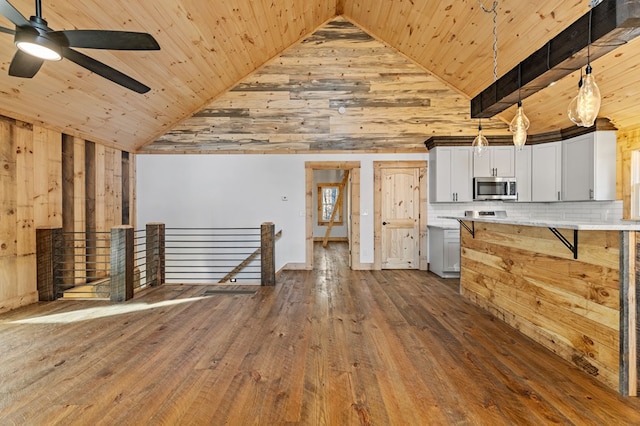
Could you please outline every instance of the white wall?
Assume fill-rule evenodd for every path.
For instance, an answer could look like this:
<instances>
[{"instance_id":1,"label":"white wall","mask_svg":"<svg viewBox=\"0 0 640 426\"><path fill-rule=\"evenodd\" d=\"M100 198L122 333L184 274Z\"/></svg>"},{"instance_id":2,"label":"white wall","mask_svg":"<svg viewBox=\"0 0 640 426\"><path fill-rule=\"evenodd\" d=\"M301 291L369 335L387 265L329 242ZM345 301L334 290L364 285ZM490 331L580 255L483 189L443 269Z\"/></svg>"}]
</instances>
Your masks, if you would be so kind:
<instances>
[{"instance_id":1,"label":"white wall","mask_svg":"<svg viewBox=\"0 0 640 426\"><path fill-rule=\"evenodd\" d=\"M311 155L304 154L234 155L182 155L178 154L136 155L137 165L137 224L140 229L148 222L163 222L169 227L257 227L264 222L273 222L277 231L282 229L283 235L276 245L276 268L280 269L288 263L305 263L305 161L359 161L361 165L361 259L361 263L373 263L373 161L428 160L428 152L423 154L333 154ZM282 201L282 196L286 196L289 201Z\"/></svg>"}]
</instances>

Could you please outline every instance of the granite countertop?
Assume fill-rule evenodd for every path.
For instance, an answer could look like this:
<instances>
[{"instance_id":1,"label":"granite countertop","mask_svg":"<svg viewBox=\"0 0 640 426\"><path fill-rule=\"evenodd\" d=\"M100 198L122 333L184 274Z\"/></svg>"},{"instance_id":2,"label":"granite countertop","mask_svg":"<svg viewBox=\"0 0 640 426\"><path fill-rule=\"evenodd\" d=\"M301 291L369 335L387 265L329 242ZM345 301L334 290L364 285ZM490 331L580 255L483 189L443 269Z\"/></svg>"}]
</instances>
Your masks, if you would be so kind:
<instances>
[{"instance_id":1,"label":"granite countertop","mask_svg":"<svg viewBox=\"0 0 640 426\"><path fill-rule=\"evenodd\" d=\"M496 223L525 226L557 228L576 230L604 230L627 231L640 231L640 222L628 220L596 221L563 220L555 219L528 219L483 217L447 216L440 216L440 218L479 222Z\"/></svg>"},{"instance_id":2,"label":"granite countertop","mask_svg":"<svg viewBox=\"0 0 640 426\"><path fill-rule=\"evenodd\" d=\"M448 230L458 230L460 227L458 223L452 223L450 224L428 224L427 226L432 228L436 228Z\"/></svg>"}]
</instances>

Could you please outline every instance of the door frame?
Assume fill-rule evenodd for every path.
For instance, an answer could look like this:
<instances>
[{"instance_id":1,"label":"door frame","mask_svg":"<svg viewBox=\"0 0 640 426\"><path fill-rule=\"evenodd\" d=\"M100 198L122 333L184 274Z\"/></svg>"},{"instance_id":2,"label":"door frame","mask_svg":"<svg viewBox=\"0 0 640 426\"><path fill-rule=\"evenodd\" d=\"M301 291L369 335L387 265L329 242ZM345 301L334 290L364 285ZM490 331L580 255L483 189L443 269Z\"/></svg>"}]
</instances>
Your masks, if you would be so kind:
<instances>
[{"instance_id":1,"label":"door frame","mask_svg":"<svg viewBox=\"0 0 640 426\"><path fill-rule=\"evenodd\" d=\"M419 240L418 244L419 252L419 270L428 270L427 247L427 161L373 161L374 177L374 259L373 270L382 270L382 179L382 169L403 168L419 168Z\"/></svg>"},{"instance_id":2,"label":"door frame","mask_svg":"<svg viewBox=\"0 0 640 426\"><path fill-rule=\"evenodd\" d=\"M350 170L350 177L348 183L350 189L345 193L350 194L350 202L351 210L347 212L349 223L348 227L350 235L348 236L351 248L351 269L356 270L363 269L360 260L360 170L361 166L359 161L349 162L313 161L307 161L305 164L305 188L306 194L305 198L306 222L306 243L305 270L313 270L314 247L313 232L313 215L314 211L313 190L313 175L314 170Z\"/></svg>"}]
</instances>

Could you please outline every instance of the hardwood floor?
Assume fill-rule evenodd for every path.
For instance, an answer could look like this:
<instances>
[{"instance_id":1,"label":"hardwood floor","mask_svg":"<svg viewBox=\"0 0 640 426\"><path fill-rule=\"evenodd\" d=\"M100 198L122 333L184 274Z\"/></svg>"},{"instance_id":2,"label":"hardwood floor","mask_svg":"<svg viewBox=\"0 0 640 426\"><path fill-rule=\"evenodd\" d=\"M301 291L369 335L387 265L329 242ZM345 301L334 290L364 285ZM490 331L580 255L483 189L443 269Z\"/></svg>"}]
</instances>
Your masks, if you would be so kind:
<instances>
[{"instance_id":1,"label":"hardwood floor","mask_svg":"<svg viewBox=\"0 0 640 426\"><path fill-rule=\"evenodd\" d=\"M640 401L636 398L623 398L498 320L471 305L456 293L457 280L442 280L430 273L415 271L349 271L344 244L330 244L326 250L315 246L315 271L289 271L282 273L275 288L256 288L256 294L203 294L213 286L165 285L120 305L107 302L61 301L30 306L0 316L0 424L41 425L61 424L150 425L202 424L401 425L489 425L566 424L589 425L640 424Z\"/></svg>"}]
</instances>

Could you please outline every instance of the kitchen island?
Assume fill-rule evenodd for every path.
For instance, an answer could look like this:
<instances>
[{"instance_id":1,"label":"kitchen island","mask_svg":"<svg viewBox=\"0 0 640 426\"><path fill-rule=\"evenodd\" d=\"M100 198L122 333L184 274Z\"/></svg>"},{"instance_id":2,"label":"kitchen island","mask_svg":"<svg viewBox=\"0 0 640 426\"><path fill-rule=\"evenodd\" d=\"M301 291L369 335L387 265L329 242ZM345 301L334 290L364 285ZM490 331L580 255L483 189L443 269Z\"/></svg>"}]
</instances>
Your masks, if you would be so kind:
<instances>
[{"instance_id":1,"label":"kitchen island","mask_svg":"<svg viewBox=\"0 0 640 426\"><path fill-rule=\"evenodd\" d=\"M600 381L624 395L637 396L638 382L637 372L638 290L636 283L636 232L640 230L640 223L628 221L604 222L587 222L493 218L447 217L460 221L461 259L460 291L462 295Z\"/></svg>"}]
</instances>

